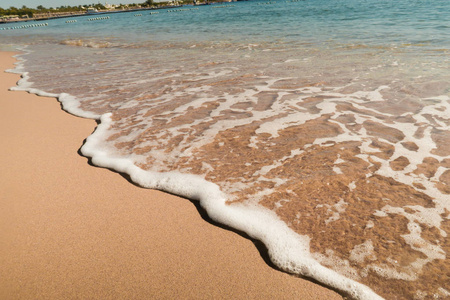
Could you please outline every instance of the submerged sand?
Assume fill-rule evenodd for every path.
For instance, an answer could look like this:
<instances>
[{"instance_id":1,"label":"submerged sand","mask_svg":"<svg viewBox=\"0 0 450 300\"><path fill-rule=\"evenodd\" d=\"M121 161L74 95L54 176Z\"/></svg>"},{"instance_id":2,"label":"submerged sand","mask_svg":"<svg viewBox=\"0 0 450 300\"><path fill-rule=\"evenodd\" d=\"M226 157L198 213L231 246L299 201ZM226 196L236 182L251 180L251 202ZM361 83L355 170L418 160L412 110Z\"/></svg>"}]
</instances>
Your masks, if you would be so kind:
<instances>
[{"instance_id":1,"label":"submerged sand","mask_svg":"<svg viewBox=\"0 0 450 300\"><path fill-rule=\"evenodd\" d=\"M336 293L313 283L275 270L266 263L254 243L234 232L213 225L204 220L195 206L188 200L156 191L139 188L129 182L119 174L89 165L88 160L77 153L83 141L96 127L95 121L78 118L63 112L55 99L40 97L22 92L12 92L7 89L15 85L19 76L1 72L0 77L0 125L2 146L0 152L0 191L0 299L7 299L113 299L185 298L194 299L242 298L251 299L342 299ZM13 53L1 52L0 57L0 70L13 68Z\"/></svg>"}]
</instances>

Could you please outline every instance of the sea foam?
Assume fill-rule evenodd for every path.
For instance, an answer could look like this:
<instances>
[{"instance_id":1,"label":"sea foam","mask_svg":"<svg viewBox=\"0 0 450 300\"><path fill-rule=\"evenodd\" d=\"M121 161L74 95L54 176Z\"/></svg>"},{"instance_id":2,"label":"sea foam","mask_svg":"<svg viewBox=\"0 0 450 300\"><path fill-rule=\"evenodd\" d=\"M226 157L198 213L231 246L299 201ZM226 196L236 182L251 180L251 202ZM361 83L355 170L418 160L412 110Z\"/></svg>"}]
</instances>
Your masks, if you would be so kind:
<instances>
[{"instance_id":1,"label":"sea foam","mask_svg":"<svg viewBox=\"0 0 450 300\"><path fill-rule=\"evenodd\" d=\"M24 91L42 96L56 98L61 102L63 109L69 113L80 117L96 119L100 121L93 134L88 137L80 150L83 155L91 158L92 163L97 166L115 170L121 173L128 174L133 182L144 188L157 189L198 201L212 220L246 233L252 238L259 240L267 247L268 254L272 262L282 270L294 274L312 278L330 287L349 295L355 299L383 299L368 287L319 264L311 255L309 248L309 240L307 236L297 234L290 228L272 211L260 206L253 205L249 203L227 204L227 197L216 184L207 181L200 176L175 172L157 172L141 169L130 159L113 155L104 146L104 140L112 123L111 114L107 113L100 116L80 109L80 102L73 96L63 93L59 94L49 93L33 88L33 83L29 81L28 73L24 72L22 55L17 57L20 61L15 69L9 71L23 75L16 85L10 90Z\"/></svg>"}]
</instances>

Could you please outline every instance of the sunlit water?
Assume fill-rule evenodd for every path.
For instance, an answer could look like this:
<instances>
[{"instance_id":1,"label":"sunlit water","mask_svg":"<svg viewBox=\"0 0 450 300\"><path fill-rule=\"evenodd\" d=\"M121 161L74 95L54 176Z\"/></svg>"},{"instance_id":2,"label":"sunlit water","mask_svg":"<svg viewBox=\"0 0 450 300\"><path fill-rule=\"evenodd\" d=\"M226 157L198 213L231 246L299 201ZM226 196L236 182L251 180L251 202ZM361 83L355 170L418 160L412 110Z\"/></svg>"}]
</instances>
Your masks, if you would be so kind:
<instances>
[{"instance_id":1,"label":"sunlit water","mask_svg":"<svg viewBox=\"0 0 450 300\"><path fill-rule=\"evenodd\" d=\"M427 1L355 1L308 0L304 1L240 2L179 9L108 14L109 19L87 20L93 16L74 19L49 20L47 26L0 30L2 45L28 45L21 70L29 73L20 86L59 95L65 109L74 114L102 119L101 125L82 150L85 155L94 156L93 163L129 173L141 185L165 190L200 200L212 218L245 231L266 243L273 261L283 270L312 277L357 298L374 297L361 283L387 299L444 299L450 297L450 238L450 81L449 60L450 4L447 0ZM315 262L338 273L329 272Z\"/></svg>"}]
</instances>

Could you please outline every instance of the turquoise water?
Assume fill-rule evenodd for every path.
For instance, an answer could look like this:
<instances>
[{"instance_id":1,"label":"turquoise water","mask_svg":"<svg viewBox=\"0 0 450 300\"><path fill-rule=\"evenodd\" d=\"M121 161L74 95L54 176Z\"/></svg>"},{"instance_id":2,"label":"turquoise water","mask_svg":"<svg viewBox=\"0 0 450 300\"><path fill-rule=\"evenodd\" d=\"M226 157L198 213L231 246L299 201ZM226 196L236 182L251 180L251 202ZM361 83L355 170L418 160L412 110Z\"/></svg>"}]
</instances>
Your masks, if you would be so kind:
<instances>
[{"instance_id":1,"label":"turquoise water","mask_svg":"<svg viewBox=\"0 0 450 300\"><path fill-rule=\"evenodd\" d=\"M25 74L18 88L59 98L65 110L76 115L101 120L100 124L80 151L96 164L129 174L136 183L144 187L161 189L199 201L213 219L246 232L266 245L272 261L283 270L313 278L356 299L444 299L450 296L448 288L450 215L450 96L449 47L450 1L355 1L307 0L303 1L250 1L60 19L36 23L43 26L30 27L31 22L0 26L1 48L19 47L26 52L16 71Z\"/></svg>"},{"instance_id":2,"label":"turquoise water","mask_svg":"<svg viewBox=\"0 0 450 300\"><path fill-rule=\"evenodd\" d=\"M444 0L414 1L410 0L390 1L341 1L317 0L315 1L255 1L232 3L233 7L217 8L217 5L205 6L195 10L167 13L162 9L159 14L148 15L147 11L140 17L130 18L139 12L111 15L112 19L107 22L84 22L89 16L78 18L76 24L65 24L66 19L50 20L47 28L34 28L26 33L15 31L13 35L24 35L29 39L47 39L49 34L56 38L64 38L68 36L116 38L124 39L130 43L153 40L176 41L206 40L211 41L242 41L246 40L263 41L280 39L288 41L319 43L332 42L350 44L382 45L425 44L431 47L448 47L449 11L449 3Z\"/></svg>"}]
</instances>

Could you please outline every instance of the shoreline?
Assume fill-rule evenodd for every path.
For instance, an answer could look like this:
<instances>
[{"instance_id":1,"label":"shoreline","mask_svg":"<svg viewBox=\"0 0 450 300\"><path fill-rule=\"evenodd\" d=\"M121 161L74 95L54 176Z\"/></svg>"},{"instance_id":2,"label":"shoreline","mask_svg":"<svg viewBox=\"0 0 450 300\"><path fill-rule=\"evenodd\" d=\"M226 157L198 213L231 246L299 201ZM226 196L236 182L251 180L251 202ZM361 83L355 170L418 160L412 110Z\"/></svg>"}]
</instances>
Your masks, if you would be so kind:
<instances>
[{"instance_id":1,"label":"shoreline","mask_svg":"<svg viewBox=\"0 0 450 300\"><path fill-rule=\"evenodd\" d=\"M69 18L73 17L74 18L85 16L94 16L98 15L111 14L122 13L143 11L152 10L157 10L178 8L188 6L196 6L211 5L209 4L198 4L194 5L188 4L183 5L171 5L152 7L145 7L128 9L118 10L103 10L93 13L85 13L87 12L79 13L55 14L44 17L20 19L18 20L4 21L0 21L0 24L13 24L27 22L36 22L56 19ZM216 2L219 3L225 3L223 2Z\"/></svg>"},{"instance_id":2,"label":"shoreline","mask_svg":"<svg viewBox=\"0 0 450 300\"><path fill-rule=\"evenodd\" d=\"M189 200L157 191L140 188L130 183L119 174L89 165L88 160L77 153L84 139L91 134L97 123L93 120L78 118L62 111L59 103L52 98L40 97L20 91L7 91L20 79L17 74L7 73L3 70L13 68L14 59L11 52L0 52L0 103L2 147L0 158L5 169L0 176L2 194L0 198L0 258L2 282L0 288L0 299L116 298L181 298L204 299L208 298L285 299L343 299L337 293L311 282L276 270L267 265L254 243L234 232L212 225L204 220L195 206Z\"/></svg>"}]
</instances>

